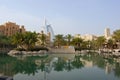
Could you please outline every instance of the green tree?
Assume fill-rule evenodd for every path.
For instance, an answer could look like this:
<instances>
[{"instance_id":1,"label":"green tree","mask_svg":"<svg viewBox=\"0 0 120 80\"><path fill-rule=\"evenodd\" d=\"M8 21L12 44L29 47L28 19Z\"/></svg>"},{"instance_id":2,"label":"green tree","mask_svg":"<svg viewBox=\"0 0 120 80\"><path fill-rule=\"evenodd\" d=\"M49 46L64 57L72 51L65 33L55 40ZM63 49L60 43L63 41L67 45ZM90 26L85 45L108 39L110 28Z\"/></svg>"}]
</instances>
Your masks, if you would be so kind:
<instances>
[{"instance_id":1,"label":"green tree","mask_svg":"<svg viewBox=\"0 0 120 80\"><path fill-rule=\"evenodd\" d=\"M12 43L13 44L18 46L16 47L22 47L23 43L24 37L22 33L17 33L13 35L11 39Z\"/></svg>"},{"instance_id":2,"label":"green tree","mask_svg":"<svg viewBox=\"0 0 120 80\"><path fill-rule=\"evenodd\" d=\"M118 48L120 48L120 29L118 30L117 30L113 32L113 36L112 36L116 43Z\"/></svg>"},{"instance_id":3,"label":"green tree","mask_svg":"<svg viewBox=\"0 0 120 80\"><path fill-rule=\"evenodd\" d=\"M66 35L67 43L68 47L70 45L72 37L71 34L67 34L69 35Z\"/></svg>"},{"instance_id":4,"label":"green tree","mask_svg":"<svg viewBox=\"0 0 120 80\"><path fill-rule=\"evenodd\" d=\"M83 41L83 39L79 38L75 38L72 40L72 44L77 47L80 47Z\"/></svg>"},{"instance_id":5,"label":"green tree","mask_svg":"<svg viewBox=\"0 0 120 80\"><path fill-rule=\"evenodd\" d=\"M0 35L0 43L6 44L10 44L10 37L4 36L5 35Z\"/></svg>"},{"instance_id":6,"label":"green tree","mask_svg":"<svg viewBox=\"0 0 120 80\"><path fill-rule=\"evenodd\" d=\"M41 41L41 45L44 46L45 46L46 42L46 36L42 30L40 38Z\"/></svg>"},{"instance_id":7,"label":"green tree","mask_svg":"<svg viewBox=\"0 0 120 80\"><path fill-rule=\"evenodd\" d=\"M111 48L112 50L114 42L112 39L110 39L107 41L108 47L109 48Z\"/></svg>"},{"instance_id":8,"label":"green tree","mask_svg":"<svg viewBox=\"0 0 120 80\"><path fill-rule=\"evenodd\" d=\"M92 40L91 43L91 48L94 50L98 49L97 48L97 41L96 40Z\"/></svg>"},{"instance_id":9,"label":"green tree","mask_svg":"<svg viewBox=\"0 0 120 80\"><path fill-rule=\"evenodd\" d=\"M112 36L114 40L115 38L115 41L120 42L120 30L117 30L113 32L113 36Z\"/></svg>"},{"instance_id":10,"label":"green tree","mask_svg":"<svg viewBox=\"0 0 120 80\"><path fill-rule=\"evenodd\" d=\"M101 36L97 38L96 43L96 44L98 48L102 48L104 43L105 43L106 40L104 36Z\"/></svg>"},{"instance_id":11,"label":"green tree","mask_svg":"<svg viewBox=\"0 0 120 80\"><path fill-rule=\"evenodd\" d=\"M35 46L35 44L37 40L37 35L34 31L33 33L31 32L27 32L25 33L16 33L16 34L12 36L12 43L17 45L18 47L23 48L27 50L28 50Z\"/></svg>"},{"instance_id":12,"label":"green tree","mask_svg":"<svg viewBox=\"0 0 120 80\"><path fill-rule=\"evenodd\" d=\"M65 44L65 41L63 35L59 34L55 36L54 44L59 47L64 44Z\"/></svg>"},{"instance_id":13,"label":"green tree","mask_svg":"<svg viewBox=\"0 0 120 80\"><path fill-rule=\"evenodd\" d=\"M31 32L27 32L23 34L24 38L23 43L26 49L27 50L28 50L34 47L36 42L39 41L37 39L37 35L34 31L33 33Z\"/></svg>"}]
</instances>

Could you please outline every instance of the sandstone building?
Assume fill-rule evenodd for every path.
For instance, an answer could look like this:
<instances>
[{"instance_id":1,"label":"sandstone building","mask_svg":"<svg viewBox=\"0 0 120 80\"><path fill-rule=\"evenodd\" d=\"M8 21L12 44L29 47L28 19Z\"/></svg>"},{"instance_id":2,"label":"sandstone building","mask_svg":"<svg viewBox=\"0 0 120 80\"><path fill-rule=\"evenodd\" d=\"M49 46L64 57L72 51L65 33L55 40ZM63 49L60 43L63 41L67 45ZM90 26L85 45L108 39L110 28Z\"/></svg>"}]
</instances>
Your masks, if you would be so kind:
<instances>
[{"instance_id":1,"label":"sandstone building","mask_svg":"<svg viewBox=\"0 0 120 80\"><path fill-rule=\"evenodd\" d=\"M0 34L7 36L11 36L18 32L23 33L25 32L25 30L24 26L17 25L16 23L10 22L6 22L5 24L1 25L0 26Z\"/></svg>"}]
</instances>

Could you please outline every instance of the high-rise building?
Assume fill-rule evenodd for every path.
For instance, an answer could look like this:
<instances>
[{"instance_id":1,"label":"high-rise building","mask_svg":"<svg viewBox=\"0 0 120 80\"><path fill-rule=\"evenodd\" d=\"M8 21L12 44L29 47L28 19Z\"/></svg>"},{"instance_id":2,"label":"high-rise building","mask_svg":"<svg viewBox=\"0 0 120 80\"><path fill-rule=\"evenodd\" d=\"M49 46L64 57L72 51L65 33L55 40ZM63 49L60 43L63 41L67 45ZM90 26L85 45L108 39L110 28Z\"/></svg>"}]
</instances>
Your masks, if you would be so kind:
<instances>
[{"instance_id":1,"label":"high-rise building","mask_svg":"<svg viewBox=\"0 0 120 80\"><path fill-rule=\"evenodd\" d=\"M105 28L104 34L105 38L109 38L110 36L110 29L109 28Z\"/></svg>"},{"instance_id":2,"label":"high-rise building","mask_svg":"<svg viewBox=\"0 0 120 80\"><path fill-rule=\"evenodd\" d=\"M23 33L25 32L25 30L24 26L17 25L17 24L12 22L8 22L2 25L0 25L0 34L7 36L11 36L16 33L18 32Z\"/></svg>"},{"instance_id":3,"label":"high-rise building","mask_svg":"<svg viewBox=\"0 0 120 80\"><path fill-rule=\"evenodd\" d=\"M50 41L53 42L54 38L54 33L53 29L51 25L47 23L46 19L45 18L44 23L42 28L45 33L45 34L49 34L50 36Z\"/></svg>"}]
</instances>

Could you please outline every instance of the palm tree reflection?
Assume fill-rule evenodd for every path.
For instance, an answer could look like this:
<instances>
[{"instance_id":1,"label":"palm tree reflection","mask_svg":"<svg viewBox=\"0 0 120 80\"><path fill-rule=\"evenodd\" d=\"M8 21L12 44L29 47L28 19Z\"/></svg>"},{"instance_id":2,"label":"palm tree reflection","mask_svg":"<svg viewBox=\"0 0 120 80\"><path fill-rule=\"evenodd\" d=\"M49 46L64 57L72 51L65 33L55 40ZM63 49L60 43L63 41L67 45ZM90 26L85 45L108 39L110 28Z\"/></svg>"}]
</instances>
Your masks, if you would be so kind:
<instances>
[{"instance_id":1,"label":"palm tree reflection","mask_svg":"<svg viewBox=\"0 0 120 80\"><path fill-rule=\"evenodd\" d=\"M65 67L66 62L61 58L59 56L58 60L54 63L54 70L59 71L63 71Z\"/></svg>"},{"instance_id":2,"label":"palm tree reflection","mask_svg":"<svg viewBox=\"0 0 120 80\"><path fill-rule=\"evenodd\" d=\"M85 66L83 64L82 61L80 61L80 56L75 56L73 61L71 62L73 67L76 68L81 68Z\"/></svg>"},{"instance_id":3,"label":"palm tree reflection","mask_svg":"<svg viewBox=\"0 0 120 80\"><path fill-rule=\"evenodd\" d=\"M81 60L80 62L80 56L76 56L75 55L74 60L69 59L67 60L66 61L61 58L58 58L58 61L54 63L54 70L59 71L63 71L64 69L68 71L70 71L75 68L81 68L85 66L83 64Z\"/></svg>"}]
</instances>

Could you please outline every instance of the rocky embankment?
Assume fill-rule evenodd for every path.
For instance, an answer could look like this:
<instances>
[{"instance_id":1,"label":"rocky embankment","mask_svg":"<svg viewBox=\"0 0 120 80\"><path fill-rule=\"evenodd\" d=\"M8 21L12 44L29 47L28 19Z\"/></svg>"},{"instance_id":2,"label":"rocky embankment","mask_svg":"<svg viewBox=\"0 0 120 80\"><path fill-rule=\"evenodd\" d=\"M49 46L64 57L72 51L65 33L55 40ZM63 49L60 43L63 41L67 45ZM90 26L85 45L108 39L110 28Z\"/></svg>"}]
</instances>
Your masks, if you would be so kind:
<instances>
[{"instance_id":1,"label":"rocky embankment","mask_svg":"<svg viewBox=\"0 0 120 80\"><path fill-rule=\"evenodd\" d=\"M46 50L34 51L20 51L16 50L12 50L8 52L8 55L25 55L38 54L43 54L48 52Z\"/></svg>"}]
</instances>

